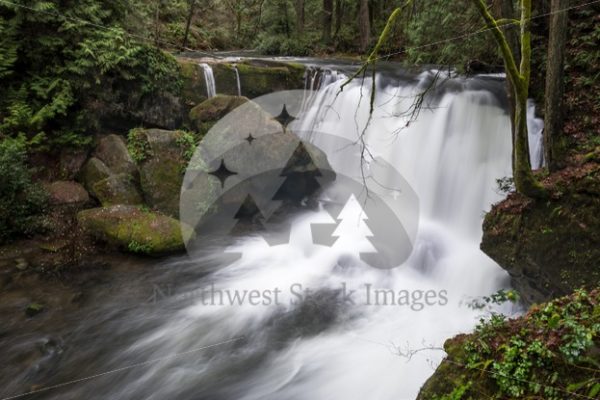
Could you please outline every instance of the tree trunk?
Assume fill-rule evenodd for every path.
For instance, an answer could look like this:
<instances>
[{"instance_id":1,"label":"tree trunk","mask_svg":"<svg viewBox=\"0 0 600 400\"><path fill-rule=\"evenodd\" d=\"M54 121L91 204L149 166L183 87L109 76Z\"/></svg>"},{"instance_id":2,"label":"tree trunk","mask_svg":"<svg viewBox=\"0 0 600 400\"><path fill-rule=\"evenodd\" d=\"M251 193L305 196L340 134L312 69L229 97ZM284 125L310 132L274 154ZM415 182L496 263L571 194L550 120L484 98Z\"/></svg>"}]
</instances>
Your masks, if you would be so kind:
<instances>
[{"instance_id":1,"label":"tree trunk","mask_svg":"<svg viewBox=\"0 0 600 400\"><path fill-rule=\"evenodd\" d=\"M511 127L511 131L513 147L515 146L516 132L515 122L516 118L516 102L514 94L515 90L511 80L507 78L506 83L507 98L508 102ZM502 29L514 57L516 63L520 63L520 54L518 32L514 25L509 25ZM494 0L493 7L495 14L500 16L501 19L510 20L515 19L515 12L513 2L512 0ZM512 162L514 165L515 161L514 152L513 151Z\"/></svg>"},{"instance_id":2,"label":"tree trunk","mask_svg":"<svg viewBox=\"0 0 600 400\"><path fill-rule=\"evenodd\" d=\"M335 30L333 36L335 38L337 37L341 28L344 11L344 5L343 0L335 0Z\"/></svg>"},{"instance_id":3,"label":"tree trunk","mask_svg":"<svg viewBox=\"0 0 600 400\"><path fill-rule=\"evenodd\" d=\"M182 45L182 50L185 50L188 40L191 23L193 17L195 6L196 0L189 0L190 2L188 16L186 22L186 26L183 40Z\"/></svg>"},{"instance_id":4,"label":"tree trunk","mask_svg":"<svg viewBox=\"0 0 600 400\"><path fill-rule=\"evenodd\" d=\"M331 36L333 13L333 0L323 0L323 18L322 22L323 24L322 39L325 44L328 44L331 40Z\"/></svg>"},{"instance_id":5,"label":"tree trunk","mask_svg":"<svg viewBox=\"0 0 600 400\"><path fill-rule=\"evenodd\" d=\"M547 191L537 180L531 170L529 154L527 119L527 102L529 91L531 68L531 6L532 0L520 0L520 49L521 59L518 68L514 52L507 40L506 36L498 23L488 11L486 0L472 0L483 18L498 44L505 63L507 76L511 83L516 106L514 122L515 130L515 137L513 145L513 174L516 190L520 193L533 198L547 198Z\"/></svg>"},{"instance_id":6,"label":"tree trunk","mask_svg":"<svg viewBox=\"0 0 600 400\"><path fill-rule=\"evenodd\" d=\"M303 0L296 0L295 2L296 14L296 30L299 36L300 36L304 33L305 19L305 1Z\"/></svg>"},{"instance_id":7,"label":"tree trunk","mask_svg":"<svg viewBox=\"0 0 600 400\"><path fill-rule=\"evenodd\" d=\"M545 94L545 125L544 136L545 158L548 169L552 172L558 170L563 166L564 150L564 139L562 135L563 121L564 114L562 110L564 89L564 74L565 52L568 24L568 11L561 12L569 7L569 0L552 0L551 9L547 63Z\"/></svg>"},{"instance_id":8,"label":"tree trunk","mask_svg":"<svg viewBox=\"0 0 600 400\"><path fill-rule=\"evenodd\" d=\"M360 0L359 13L359 23L360 41L359 45L360 51L364 53L368 48L370 41L370 28L369 7L368 0Z\"/></svg>"},{"instance_id":9,"label":"tree trunk","mask_svg":"<svg viewBox=\"0 0 600 400\"><path fill-rule=\"evenodd\" d=\"M159 25L160 19L160 12L161 0L156 0L155 21L155 45L156 47L160 47L160 29Z\"/></svg>"}]
</instances>

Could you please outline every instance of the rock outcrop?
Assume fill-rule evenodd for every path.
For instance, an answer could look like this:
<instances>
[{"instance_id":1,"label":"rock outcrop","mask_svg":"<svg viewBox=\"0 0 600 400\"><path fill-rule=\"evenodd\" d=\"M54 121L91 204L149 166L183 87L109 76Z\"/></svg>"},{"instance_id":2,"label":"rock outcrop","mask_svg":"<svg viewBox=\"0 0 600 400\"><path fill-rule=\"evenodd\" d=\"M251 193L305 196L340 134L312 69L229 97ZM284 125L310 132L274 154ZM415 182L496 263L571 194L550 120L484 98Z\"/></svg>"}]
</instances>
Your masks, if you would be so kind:
<instances>
[{"instance_id":1,"label":"rock outcrop","mask_svg":"<svg viewBox=\"0 0 600 400\"><path fill-rule=\"evenodd\" d=\"M242 96L252 98L273 92L283 90L304 89L304 65L294 63L264 60L245 60L239 63L215 62L210 63L216 83L216 90L218 94L235 96L239 94L237 86L237 76L239 75ZM207 99L207 90L203 70L198 61L190 58L182 58L178 60L180 65L183 83L182 94L182 103L191 108Z\"/></svg>"},{"instance_id":2,"label":"rock outcrop","mask_svg":"<svg viewBox=\"0 0 600 400\"><path fill-rule=\"evenodd\" d=\"M600 165L593 161L579 167L568 168L553 176L548 184L553 194L551 199L543 201L534 201L513 193L504 201L494 206L484 219L484 233L481 245L481 249L510 273L513 285L521 294L524 300L529 303L544 301L567 294L580 287L596 288L600 283L600 269L597 264L600 258Z\"/></svg>"}]
</instances>

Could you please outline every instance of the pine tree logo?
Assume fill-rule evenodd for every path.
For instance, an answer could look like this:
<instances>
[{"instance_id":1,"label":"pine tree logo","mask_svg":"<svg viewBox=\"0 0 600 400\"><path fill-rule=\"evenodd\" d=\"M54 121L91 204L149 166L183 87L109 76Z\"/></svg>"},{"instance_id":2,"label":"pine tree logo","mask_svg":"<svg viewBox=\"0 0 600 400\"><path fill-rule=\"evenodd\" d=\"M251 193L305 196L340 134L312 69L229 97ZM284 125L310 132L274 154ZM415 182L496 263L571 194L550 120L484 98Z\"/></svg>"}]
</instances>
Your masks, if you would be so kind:
<instances>
[{"instance_id":1,"label":"pine tree logo","mask_svg":"<svg viewBox=\"0 0 600 400\"><path fill-rule=\"evenodd\" d=\"M376 253L377 251L373 245L370 238L374 236L367 224L368 217L353 193L348 199L337 218L338 224L331 236L335 237L334 248L347 249L359 256L360 253Z\"/></svg>"}]
</instances>

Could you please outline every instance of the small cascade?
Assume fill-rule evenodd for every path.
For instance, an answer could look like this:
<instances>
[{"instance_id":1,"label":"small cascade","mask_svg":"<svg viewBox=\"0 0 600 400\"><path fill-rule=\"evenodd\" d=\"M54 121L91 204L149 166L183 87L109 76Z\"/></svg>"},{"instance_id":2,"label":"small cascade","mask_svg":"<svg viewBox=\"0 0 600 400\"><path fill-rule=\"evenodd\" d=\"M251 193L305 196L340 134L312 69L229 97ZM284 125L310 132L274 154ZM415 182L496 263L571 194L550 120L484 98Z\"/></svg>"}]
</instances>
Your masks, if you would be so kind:
<instances>
[{"instance_id":1,"label":"small cascade","mask_svg":"<svg viewBox=\"0 0 600 400\"><path fill-rule=\"evenodd\" d=\"M544 123L543 119L536 117L536 107L534 101L530 99L528 101L527 116L527 120L529 139L529 143L530 157L532 169L537 169L542 168L545 162L544 157L543 139Z\"/></svg>"},{"instance_id":2,"label":"small cascade","mask_svg":"<svg viewBox=\"0 0 600 400\"><path fill-rule=\"evenodd\" d=\"M206 86L207 93L207 97L210 98L215 96L216 94L216 85L214 76L212 68L209 64L204 63L200 63L201 68L202 67L204 74Z\"/></svg>"},{"instance_id":3,"label":"small cascade","mask_svg":"<svg viewBox=\"0 0 600 400\"><path fill-rule=\"evenodd\" d=\"M236 64L234 64L233 67L235 72L236 78L237 90L238 96L242 96L241 86L241 82L238 68Z\"/></svg>"}]
</instances>

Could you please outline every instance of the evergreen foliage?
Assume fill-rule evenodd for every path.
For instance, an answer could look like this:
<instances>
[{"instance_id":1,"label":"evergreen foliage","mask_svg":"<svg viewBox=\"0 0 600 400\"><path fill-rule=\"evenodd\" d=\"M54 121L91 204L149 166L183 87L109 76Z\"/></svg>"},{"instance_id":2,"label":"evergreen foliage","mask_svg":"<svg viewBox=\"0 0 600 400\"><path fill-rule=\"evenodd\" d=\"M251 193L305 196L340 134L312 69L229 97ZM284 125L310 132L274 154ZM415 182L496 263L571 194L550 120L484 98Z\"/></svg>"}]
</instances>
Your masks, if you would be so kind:
<instances>
[{"instance_id":1,"label":"evergreen foliage","mask_svg":"<svg viewBox=\"0 0 600 400\"><path fill-rule=\"evenodd\" d=\"M3 95L0 99L0 134L9 137L24 135L35 143L49 146L84 145L90 141L89 131L99 127L101 118L125 110L135 108L143 97L159 91L177 92L179 86L176 61L172 57L158 49L142 42L123 28L132 17L134 9L133 1L111 0L107 1L85 0L74 2L62 0L19 1L23 7L0 2L0 85L3 89Z\"/></svg>"}]
</instances>

